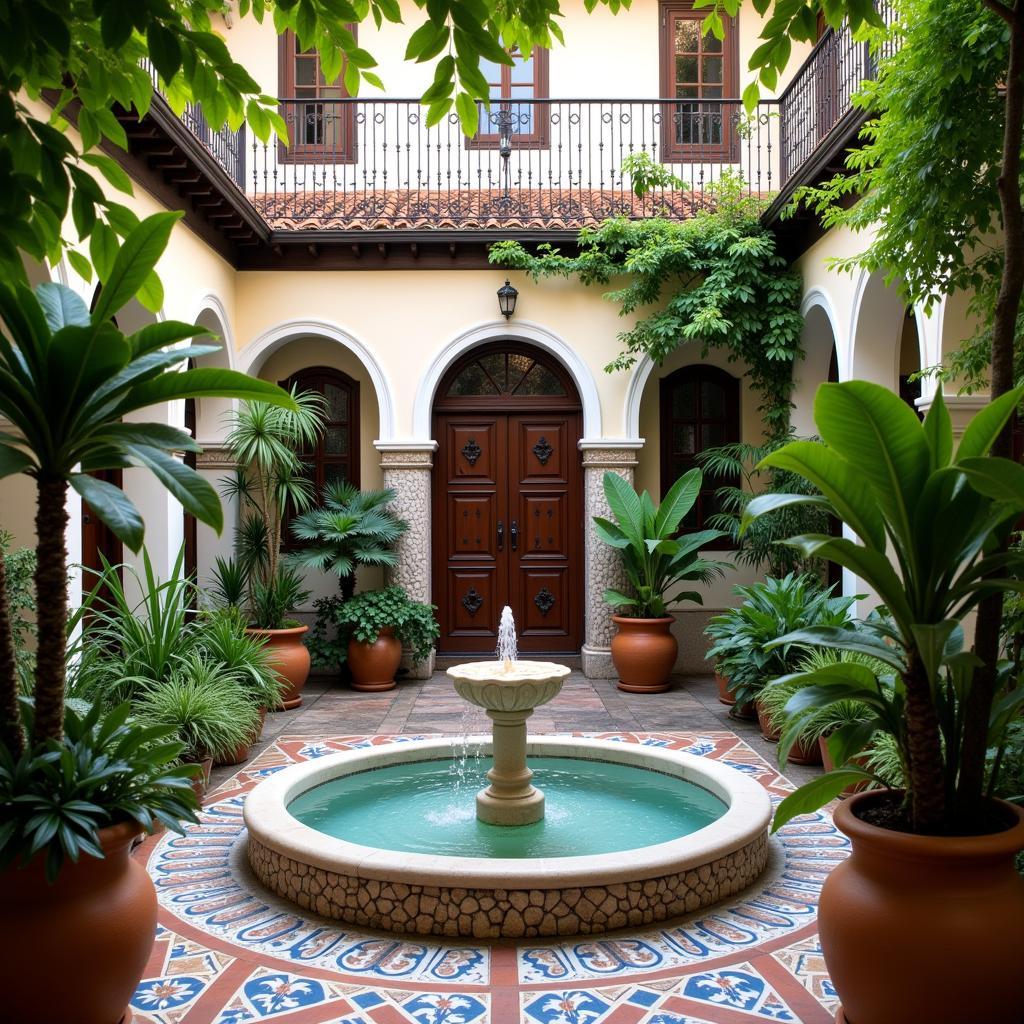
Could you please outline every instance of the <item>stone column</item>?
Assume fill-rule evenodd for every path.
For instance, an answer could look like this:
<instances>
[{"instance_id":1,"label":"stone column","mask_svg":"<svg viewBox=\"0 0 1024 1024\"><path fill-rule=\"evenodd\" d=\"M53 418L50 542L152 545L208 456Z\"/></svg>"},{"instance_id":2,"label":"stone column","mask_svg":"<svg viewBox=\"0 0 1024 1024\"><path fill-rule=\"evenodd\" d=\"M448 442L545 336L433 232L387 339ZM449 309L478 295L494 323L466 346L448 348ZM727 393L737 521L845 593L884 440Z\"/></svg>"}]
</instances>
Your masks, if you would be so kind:
<instances>
[{"instance_id":1,"label":"stone column","mask_svg":"<svg viewBox=\"0 0 1024 1024\"><path fill-rule=\"evenodd\" d=\"M399 565L387 572L387 583L402 586L411 600L429 603L431 599L431 487L433 454L437 446L435 441L423 442L377 442L376 447L380 453L384 487L393 489L397 494L391 510L409 523L409 528L398 542ZM413 678L429 678L434 668L434 657L432 653L425 661L413 666L407 656L402 661Z\"/></svg>"},{"instance_id":2,"label":"stone column","mask_svg":"<svg viewBox=\"0 0 1024 1024\"><path fill-rule=\"evenodd\" d=\"M583 439L578 443L582 453L584 478L585 550L585 640L582 650L582 666L584 674L591 678L616 678L616 673L611 661L610 644L616 628L611 619L612 612L601 596L606 587L621 588L626 587L626 579L617 551L599 541L591 519L595 515L610 517L610 512L603 490L603 475L608 470L616 472L632 485L634 477L634 467L638 464L637 451L644 445L642 440L616 441Z\"/></svg>"}]
</instances>

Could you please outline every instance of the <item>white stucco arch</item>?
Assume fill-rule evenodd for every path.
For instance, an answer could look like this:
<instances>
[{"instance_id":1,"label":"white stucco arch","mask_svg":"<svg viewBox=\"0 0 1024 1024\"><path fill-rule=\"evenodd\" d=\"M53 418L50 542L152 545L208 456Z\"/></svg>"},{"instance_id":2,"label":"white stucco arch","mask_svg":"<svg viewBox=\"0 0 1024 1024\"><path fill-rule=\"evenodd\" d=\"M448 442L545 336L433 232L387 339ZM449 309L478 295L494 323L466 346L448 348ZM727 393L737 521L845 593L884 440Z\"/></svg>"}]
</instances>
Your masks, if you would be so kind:
<instances>
[{"instance_id":1,"label":"white stucco arch","mask_svg":"<svg viewBox=\"0 0 1024 1024\"><path fill-rule=\"evenodd\" d=\"M379 442L392 442L395 436L395 414L392 389L385 372L367 345L341 326L325 320L309 319L294 319L275 325L251 342L238 354L236 368L251 375L257 375L260 367L271 354L291 341L303 337L317 337L337 342L355 355L366 369L375 389L379 410Z\"/></svg>"},{"instance_id":2,"label":"white stucco arch","mask_svg":"<svg viewBox=\"0 0 1024 1024\"><path fill-rule=\"evenodd\" d=\"M221 352L214 354L213 359L217 364L235 370L235 351L233 331L224 304L216 295L209 293L201 298L193 307L193 312L190 316L188 322L198 324L203 320L208 320L217 325L215 332L222 347ZM209 339L197 339L198 344L206 343ZM204 325L213 330L213 326Z\"/></svg>"},{"instance_id":3,"label":"white stucco arch","mask_svg":"<svg viewBox=\"0 0 1024 1024\"><path fill-rule=\"evenodd\" d=\"M431 423L434 398L438 384L449 367L472 348L490 341L505 340L517 340L531 343L555 356L573 378L582 403L584 439L597 439L602 437L602 422L599 396L595 382L587 365L565 341L545 327L526 321L509 322L496 320L477 325L461 333L440 350L427 368L420 380L413 408L413 442L431 441Z\"/></svg>"},{"instance_id":4,"label":"white stucco arch","mask_svg":"<svg viewBox=\"0 0 1024 1024\"><path fill-rule=\"evenodd\" d=\"M640 412L644 390L651 374L655 368L655 364L649 355L645 355L637 361L632 370L626 394L623 415L623 421L626 439L640 442Z\"/></svg>"}]
</instances>

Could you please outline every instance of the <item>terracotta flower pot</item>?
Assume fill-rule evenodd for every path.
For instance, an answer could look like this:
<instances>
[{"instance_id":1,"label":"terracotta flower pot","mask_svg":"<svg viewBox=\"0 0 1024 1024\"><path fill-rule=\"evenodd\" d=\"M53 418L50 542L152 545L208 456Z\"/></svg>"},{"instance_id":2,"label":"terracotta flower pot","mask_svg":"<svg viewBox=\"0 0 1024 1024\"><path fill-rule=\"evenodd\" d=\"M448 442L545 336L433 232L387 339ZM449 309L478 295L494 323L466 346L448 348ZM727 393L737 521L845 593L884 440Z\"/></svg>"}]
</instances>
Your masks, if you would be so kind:
<instances>
[{"instance_id":1,"label":"terracotta flower pot","mask_svg":"<svg viewBox=\"0 0 1024 1024\"><path fill-rule=\"evenodd\" d=\"M730 712L730 716L740 720L752 721L758 719L757 710L753 701L748 701L741 704L734 703Z\"/></svg>"},{"instance_id":2,"label":"terracotta flower pot","mask_svg":"<svg viewBox=\"0 0 1024 1024\"><path fill-rule=\"evenodd\" d=\"M782 731L777 727L772 725L767 714L764 711L760 702L755 702L756 714L760 731L763 738L769 742L778 742Z\"/></svg>"},{"instance_id":3,"label":"terracotta flower pot","mask_svg":"<svg viewBox=\"0 0 1024 1024\"><path fill-rule=\"evenodd\" d=\"M401 662L402 652L401 642L395 637L393 629L385 628L380 633L376 641L371 644L350 640L347 650L347 660L351 673L351 687L355 690L365 692L378 692L392 689L395 685L395 675Z\"/></svg>"},{"instance_id":4,"label":"terracotta flower pot","mask_svg":"<svg viewBox=\"0 0 1024 1024\"><path fill-rule=\"evenodd\" d=\"M271 665L287 685L287 689L277 710L289 710L299 707L302 702L301 692L309 676L311 660L309 651L301 640L310 628L304 625L287 629L269 630L250 628L246 630L247 634L265 639Z\"/></svg>"},{"instance_id":5,"label":"terracotta flower pot","mask_svg":"<svg viewBox=\"0 0 1024 1024\"><path fill-rule=\"evenodd\" d=\"M1024 948L1024 881L1014 869L1014 855L1024 847L1024 810L996 800L1011 827L995 834L964 837L922 836L883 829L865 822L857 815L892 793L884 790L857 794L836 808L834 822L852 841L852 855L830 872L819 898L818 926L826 964L849 1024L907 1024L913 1020L933 1024L1019 1024L1024 1006L1024 974L1021 970L1021 952Z\"/></svg>"},{"instance_id":6,"label":"terracotta flower pot","mask_svg":"<svg viewBox=\"0 0 1024 1024\"><path fill-rule=\"evenodd\" d=\"M250 739L242 743L227 755L215 759L214 763L218 766L233 766L243 763L249 759L251 749L260 739L265 721L266 713L266 707L259 707L259 722Z\"/></svg>"},{"instance_id":7,"label":"terracotta flower pot","mask_svg":"<svg viewBox=\"0 0 1024 1024\"><path fill-rule=\"evenodd\" d=\"M10 984L4 985L2 1019L11 1022L57 1021L78 1024L115 1024L122 1020L134 991L145 970L154 941L157 918L157 901L154 886L142 864L129 857L132 843L142 830L132 821L100 829L99 837L104 859L83 855L77 864L66 861L53 885L45 882L44 855L38 855L23 868L9 867L0 872L0 960Z\"/></svg>"},{"instance_id":8,"label":"terracotta flower pot","mask_svg":"<svg viewBox=\"0 0 1024 1024\"><path fill-rule=\"evenodd\" d=\"M678 643L670 631L674 620L671 616L652 619L615 616L611 617L619 629L611 642L611 657L619 676L618 689L633 693L659 693L670 689L670 677L678 652Z\"/></svg>"},{"instance_id":9,"label":"terracotta flower pot","mask_svg":"<svg viewBox=\"0 0 1024 1024\"><path fill-rule=\"evenodd\" d=\"M729 690L729 679L716 672L715 679L718 689L718 698L721 703L728 706L735 706L735 699Z\"/></svg>"},{"instance_id":10,"label":"terracotta flower pot","mask_svg":"<svg viewBox=\"0 0 1024 1024\"><path fill-rule=\"evenodd\" d=\"M192 788L201 807L205 795L209 787L210 777L213 764L213 758L205 758L201 760L193 763L199 764L202 770L200 774L194 777L192 781Z\"/></svg>"},{"instance_id":11,"label":"terracotta flower pot","mask_svg":"<svg viewBox=\"0 0 1024 1024\"><path fill-rule=\"evenodd\" d=\"M835 765L828 748L827 736L820 736L818 742L821 761L825 771L830 771L834 769ZM850 784L840 793L838 798L844 800L856 793L866 790L869 784L867 780ZM860 762L860 758L853 758L852 763L856 764Z\"/></svg>"}]
</instances>

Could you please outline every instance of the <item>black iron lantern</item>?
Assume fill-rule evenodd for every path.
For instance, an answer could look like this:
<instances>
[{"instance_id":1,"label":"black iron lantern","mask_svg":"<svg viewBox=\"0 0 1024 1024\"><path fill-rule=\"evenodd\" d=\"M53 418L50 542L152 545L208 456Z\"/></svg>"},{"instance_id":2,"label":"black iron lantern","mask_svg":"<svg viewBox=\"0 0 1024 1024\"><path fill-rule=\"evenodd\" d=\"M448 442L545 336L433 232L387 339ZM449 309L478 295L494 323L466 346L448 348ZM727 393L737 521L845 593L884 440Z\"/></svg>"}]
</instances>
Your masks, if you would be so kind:
<instances>
[{"instance_id":1,"label":"black iron lantern","mask_svg":"<svg viewBox=\"0 0 1024 1024\"><path fill-rule=\"evenodd\" d=\"M508 321L514 313L518 294L517 289L511 285L507 278L504 284L497 292L500 311Z\"/></svg>"}]
</instances>

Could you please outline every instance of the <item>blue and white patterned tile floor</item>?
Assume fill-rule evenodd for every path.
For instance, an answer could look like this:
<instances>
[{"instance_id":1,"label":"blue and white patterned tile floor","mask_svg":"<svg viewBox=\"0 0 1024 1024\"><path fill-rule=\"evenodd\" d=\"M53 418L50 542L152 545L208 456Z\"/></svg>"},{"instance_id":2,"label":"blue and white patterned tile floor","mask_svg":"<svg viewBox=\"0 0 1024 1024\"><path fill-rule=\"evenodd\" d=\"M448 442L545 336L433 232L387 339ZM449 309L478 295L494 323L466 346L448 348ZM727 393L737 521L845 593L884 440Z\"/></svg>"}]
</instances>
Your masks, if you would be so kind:
<instances>
[{"instance_id":1,"label":"blue and white patterned tile floor","mask_svg":"<svg viewBox=\"0 0 1024 1024\"><path fill-rule=\"evenodd\" d=\"M287 765L344 749L407 741L411 736L343 736L327 738L283 737L208 798L201 821L184 836L166 835L151 839L138 850L156 884L160 903L160 926L148 970L132 1001L135 1024L494 1024L753 1024L757 1021L830 1024L838 1007L818 946L815 923L818 894L828 871L848 854L847 844L825 811L790 823L773 840L770 866L760 881L733 901L666 924L603 936L518 945L442 942L367 933L307 914L264 893L245 868L242 809L246 795L261 779ZM734 733L600 733L601 738L681 749L719 760L751 775L779 800L792 786Z\"/></svg>"}]
</instances>

